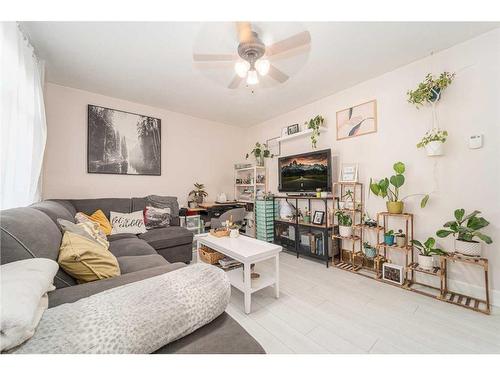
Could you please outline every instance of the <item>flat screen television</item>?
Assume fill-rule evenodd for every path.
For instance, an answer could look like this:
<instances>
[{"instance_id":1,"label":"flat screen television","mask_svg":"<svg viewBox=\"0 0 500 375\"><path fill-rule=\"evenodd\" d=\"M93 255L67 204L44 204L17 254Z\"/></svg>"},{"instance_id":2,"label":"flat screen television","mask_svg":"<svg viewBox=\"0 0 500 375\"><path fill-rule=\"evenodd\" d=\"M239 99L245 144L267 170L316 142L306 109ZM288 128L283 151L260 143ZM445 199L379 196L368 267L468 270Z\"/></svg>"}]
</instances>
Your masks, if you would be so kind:
<instances>
[{"instance_id":1,"label":"flat screen television","mask_svg":"<svg viewBox=\"0 0 500 375\"><path fill-rule=\"evenodd\" d=\"M281 192L313 192L319 188L323 191L331 192L332 188L331 161L331 150L328 149L307 153L283 157L278 160L279 185L278 190Z\"/></svg>"}]
</instances>

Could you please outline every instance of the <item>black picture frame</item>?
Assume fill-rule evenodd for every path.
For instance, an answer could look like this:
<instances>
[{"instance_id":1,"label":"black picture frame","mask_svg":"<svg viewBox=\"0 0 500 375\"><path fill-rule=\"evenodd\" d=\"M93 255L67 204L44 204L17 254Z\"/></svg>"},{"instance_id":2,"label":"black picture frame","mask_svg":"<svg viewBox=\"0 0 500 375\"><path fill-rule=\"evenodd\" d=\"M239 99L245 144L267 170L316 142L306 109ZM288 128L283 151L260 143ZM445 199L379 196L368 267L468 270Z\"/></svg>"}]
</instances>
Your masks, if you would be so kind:
<instances>
[{"instance_id":1,"label":"black picture frame","mask_svg":"<svg viewBox=\"0 0 500 375\"><path fill-rule=\"evenodd\" d=\"M287 127L287 134L290 135L297 133L300 131L299 124L294 124Z\"/></svg>"},{"instance_id":2,"label":"black picture frame","mask_svg":"<svg viewBox=\"0 0 500 375\"><path fill-rule=\"evenodd\" d=\"M135 113L101 106L92 104L87 104L87 173L92 174L109 174L116 175L139 176L161 176L162 167L161 160L161 119L150 116ZM138 173L128 173L128 167L127 172L115 171L107 169L99 168L95 155L95 150L93 144L96 140L95 134L91 134L93 129L95 129L93 114L91 112L96 109L115 112L146 119L147 123L152 125L153 131L155 134L154 138L154 143L156 151L154 167L147 171L142 171ZM110 124L110 126L115 126L114 124Z\"/></svg>"},{"instance_id":3,"label":"black picture frame","mask_svg":"<svg viewBox=\"0 0 500 375\"><path fill-rule=\"evenodd\" d=\"M323 225L324 222L325 212L326 211L316 210L314 213L312 221L313 224L319 225Z\"/></svg>"}]
</instances>

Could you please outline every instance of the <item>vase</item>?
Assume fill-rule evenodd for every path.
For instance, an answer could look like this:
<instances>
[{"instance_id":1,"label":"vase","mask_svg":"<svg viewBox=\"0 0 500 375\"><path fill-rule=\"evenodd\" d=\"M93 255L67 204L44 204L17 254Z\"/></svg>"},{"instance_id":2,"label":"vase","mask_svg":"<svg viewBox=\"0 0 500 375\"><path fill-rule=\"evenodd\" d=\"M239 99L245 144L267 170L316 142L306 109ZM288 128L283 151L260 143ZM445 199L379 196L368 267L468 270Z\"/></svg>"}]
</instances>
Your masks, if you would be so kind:
<instances>
[{"instance_id":1,"label":"vase","mask_svg":"<svg viewBox=\"0 0 500 375\"><path fill-rule=\"evenodd\" d=\"M471 242L455 239L455 251L463 255L470 256L480 257L481 255L481 251L482 247L480 242L474 241Z\"/></svg>"},{"instance_id":2,"label":"vase","mask_svg":"<svg viewBox=\"0 0 500 375\"><path fill-rule=\"evenodd\" d=\"M260 156L256 157L256 165L262 167L263 167L265 162L265 158L263 156Z\"/></svg>"},{"instance_id":3,"label":"vase","mask_svg":"<svg viewBox=\"0 0 500 375\"><path fill-rule=\"evenodd\" d=\"M430 142L424 146L428 156L440 156L444 154L444 143L440 141L432 141Z\"/></svg>"},{"instance_id":4,"label":"vase","mask_svg":"<svg viewBox=\"0 0 500 375\"><path fill-rule=\"evenodd\" d=\"M395 201L397 202L387 201L386 204L388 212L392 214L400 214L403 212L404 204L402 201Z\"/></svg>"},{"instance_id":5,"label":"vase","mask_svg":"<svg viewBox=\"0 0 500 375\"><path fill-rule=\"evenodd\" d=\"M419 254L418 255L418 263L419 267L423 269L428 271L432 271L433 269L433 257L431 256L426 256Z\"/></svg>"}]
</instances>

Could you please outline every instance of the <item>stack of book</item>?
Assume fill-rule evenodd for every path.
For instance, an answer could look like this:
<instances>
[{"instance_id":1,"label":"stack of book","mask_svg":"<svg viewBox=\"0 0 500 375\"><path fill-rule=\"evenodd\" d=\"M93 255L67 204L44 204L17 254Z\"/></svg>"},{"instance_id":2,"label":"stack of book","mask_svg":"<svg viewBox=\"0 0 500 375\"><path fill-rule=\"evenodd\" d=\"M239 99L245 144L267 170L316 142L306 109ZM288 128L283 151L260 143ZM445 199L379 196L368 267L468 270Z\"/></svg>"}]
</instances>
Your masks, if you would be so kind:
<instances>
[{"instance_id":1,"label":"stack of book","mask_svg":"<svg viewBox=\"0 0 500 375\"><path fill-rule=\"evenodd\" d=\"M219 260L219 266L224 270L229 270L237 268L243 266L241 265L243 264L236 260L226 256L223 259Z\"/></svg>"}]
</instances>

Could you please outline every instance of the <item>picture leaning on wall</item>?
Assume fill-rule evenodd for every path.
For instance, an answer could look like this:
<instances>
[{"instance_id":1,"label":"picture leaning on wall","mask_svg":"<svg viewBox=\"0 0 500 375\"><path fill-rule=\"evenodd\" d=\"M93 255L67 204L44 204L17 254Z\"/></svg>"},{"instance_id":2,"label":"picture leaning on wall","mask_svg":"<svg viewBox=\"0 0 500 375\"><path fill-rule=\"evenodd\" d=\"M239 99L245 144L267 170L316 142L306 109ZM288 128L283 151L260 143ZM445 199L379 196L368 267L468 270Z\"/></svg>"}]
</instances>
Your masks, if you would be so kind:
<instances>
[{"instance_id":1,"label":"picture leaning on wall","mask_svg":"<svg viewBox=\"0 0 500 375\"><path fill-rule=\"evenodd\" d=\"M161 120L156 118L88 104L88 130L87 173L138 175L161 175Z\"/></svg>"},{"instance_id":2,"label":"picture leaning on wall","mask_svg":"<svg viewBox=\"0 0 500 375\"><path fill-rule=\"evenodd\" d=\"M373 133L377 132L377 103L375 99L337 112L336 119L337 140L347 139L362 135Z\"/></svg>"}]
</instances>

